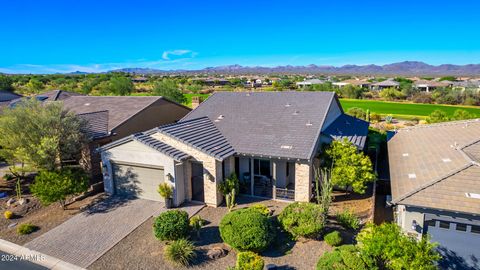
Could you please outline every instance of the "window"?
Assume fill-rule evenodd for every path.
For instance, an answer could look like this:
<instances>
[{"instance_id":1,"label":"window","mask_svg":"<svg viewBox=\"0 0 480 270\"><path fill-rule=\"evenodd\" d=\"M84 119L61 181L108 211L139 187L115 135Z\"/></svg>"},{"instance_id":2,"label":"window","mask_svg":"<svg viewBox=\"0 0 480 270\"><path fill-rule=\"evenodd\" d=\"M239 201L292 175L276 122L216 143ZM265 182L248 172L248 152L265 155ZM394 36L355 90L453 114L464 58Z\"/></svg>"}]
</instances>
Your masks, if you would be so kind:
<instances>
[{"instance_id":1,"label":"window","mask_svg":"<svg viewBox=\"0 0 480 270\"><path fill-rule=\"evenodd\" d=\"M456 225L456 229L457 231L461 231L466 232L467 226L466 224L458 223Z\"/></svg>"},{"instance_id":2,"label":"window","mask_svg":"<svg viewBox=\"0 0 480 270\"><path fill-rule=\"evenodd\" d=\"M450 223L446 221L439 221L439 226L440 228L449 229L450 227Z\"/></svg>"},{"instance_id":3,"label":"window","mask_svg":"<svg viewBox=\"0 0 480 270\"><path fill-rule=\"evenodd\" d=\"M434 227L436 226L436 220L432 219L433 220L429 220L425 221L425 226Z\"/></svg>"},{"instance_id":4,"label":"window","mask_svg":"<svg viewBox=\"0 0 480 270\"><path fill-rule=\"evenodd\" d=\"M290 175L290 164L288 161L286 164L286 176L289 177Z\"/></svg>"},{"instance_id":5,"label":"window","mask_svg":"<svg viewBox=\"0 0 480 270\"><path fill-rule=\"evenodd\" d=\"M480 226L472 225L471 228L471 232L473 233L480 234Z\"/></svg>"},{"instance_id":6,"label":"window","mask_svg":"<svg viewBox=\"0 0 480 270\"><path fill-rule=\"evenodd\" d=\"M271 176L270 169L270 160L268 160L254 159L254 174L257 175L261 175L269 177Z\"/></svg>"}]
</instances>

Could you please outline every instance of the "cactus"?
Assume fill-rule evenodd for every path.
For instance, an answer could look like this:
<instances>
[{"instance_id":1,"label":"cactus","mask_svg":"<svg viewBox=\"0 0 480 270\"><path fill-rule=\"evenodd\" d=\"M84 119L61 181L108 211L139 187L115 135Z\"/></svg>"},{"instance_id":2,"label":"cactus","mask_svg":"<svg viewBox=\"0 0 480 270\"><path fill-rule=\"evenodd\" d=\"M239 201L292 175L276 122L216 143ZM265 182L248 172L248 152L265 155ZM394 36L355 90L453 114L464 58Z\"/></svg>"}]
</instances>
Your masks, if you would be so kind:
<instances>
[{"instance_id":1,"label":"cactus","mask_svg":"<svg viewBox=\"0 0 480 270\"><path fill-rule=\"evenodd\" d=\"M370 111L368 108L366 111L366 121L369 122L370 122Z\"/></svg>"}]
</instances>

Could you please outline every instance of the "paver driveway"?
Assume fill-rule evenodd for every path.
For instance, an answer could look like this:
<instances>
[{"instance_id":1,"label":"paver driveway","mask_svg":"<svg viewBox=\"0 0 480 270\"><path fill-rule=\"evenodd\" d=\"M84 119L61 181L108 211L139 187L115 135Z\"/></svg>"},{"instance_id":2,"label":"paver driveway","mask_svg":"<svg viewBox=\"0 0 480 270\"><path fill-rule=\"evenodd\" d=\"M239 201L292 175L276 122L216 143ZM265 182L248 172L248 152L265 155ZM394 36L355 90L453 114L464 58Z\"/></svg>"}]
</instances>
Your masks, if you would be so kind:
<instances>
[{"instance_id":1,"label":"paver driveway","mask_svg":"<svg viewBox=\"0 0 480 270\"><path fill-rule=\"evenodd\" d=\"M85 268L91 264L131 232L152 216L157 215L165 210L163 203L140 199L131 199L116 197L111 197L95 205L86 211L76 215L57 227L49 231L28 243L24 246L30 249L35 250ZM181 209L188 212L190 216L199 211L204 206L200 205L187 205Z\"/></svg>"}]
</instances>

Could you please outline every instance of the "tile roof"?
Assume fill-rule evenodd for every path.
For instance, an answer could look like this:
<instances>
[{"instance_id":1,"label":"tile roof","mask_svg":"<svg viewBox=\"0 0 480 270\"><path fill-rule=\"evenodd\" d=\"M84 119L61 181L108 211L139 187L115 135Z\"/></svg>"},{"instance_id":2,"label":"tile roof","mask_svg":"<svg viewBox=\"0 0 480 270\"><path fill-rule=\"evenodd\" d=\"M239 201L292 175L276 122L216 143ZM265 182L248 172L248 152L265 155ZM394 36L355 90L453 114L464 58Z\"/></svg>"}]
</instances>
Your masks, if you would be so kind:
<instances>
[{"instance_id":1,"label":"tile roof","mask_svg":"<svg viewBox=\"0 0 480 270\"><path fill-rule=\"evenodd\" d=\"M234 154L235 150L208 117L202 117L183 121L178 123L162 126L155 130L163 134L171 137L214 157L219 160L223 160L225 158Z\"/></svg>"},{"instance_id":2,"label":"tile roof","mask_svg":"<svg viewBox=\"0 0 480 270\"><path fill-rule=\"evenodd\" d=\"M46 99L41 100L44 101L58 101L67 99L73 96L82 96L84 95L79 93L61 90L52 90L50 91L49 91L36 95L36 97L45 97Z\"/></svg>"},{"instance_id":3,"label":"tile roof","mask_svg":"<svg viewBox=\"0 0 480 270\"><path fill-rule=\"evenodd\" d=\"M11 101L22 97L21 95L14 93L10 91L0 90L0 102L9 102Z\"/></svg>"},{"instance_id":4,"label":"tile roof","mask_svg":"<svg viewBox=\"0 0 480 270\"><path fill-rule=\"evenodd\" d=\"M158 96L73 96L62 101L65 108L77 114L91 113L101 111L108 111L108 125L109 131L111 131L129 119L163 97Z\"/></svg>"},{"instance_id":5,"label":"tile roof","mask_svg":"<svg viewBox=\"0 0 480 270\"><path fill-rule=\"evenodd\" d=\"M373 86L388 86L386 87L391 86L399 86L400 84L400 83L393 80L387 80L383 81L370 84Z\"/></svg>"},{"instance_id":6,"label":"tile roof","mask_svg":"<svg viewBox=\"0 0 480 270\"><path fill-rule=\"evenodd\" d=\"M133 135L133 140L137 141L162 153L172 158L177 161L183 161L191 157L187 154L177 149L158 140L144 133L138 133Z\"/></svg>"},{"instance_id":7,"label":"tile roof","mask_svg":"<svg viewBox=\"0 0 480 270\"><path fill-rule=\"evenodd\" d=\"M392 198L394 203L403 204L462 212L480 214L480 200L466 197L466 193L480 193L480 166L478 162L480 145L480 119L460 121L414 127L399 130L388 143L388 152L391 182Z\"/></svg>"},{"instance_id":8,"label":"tile roof","mask_svg":"<svg viewBox=\"0 0 480 270\"><path fill-rule=\"evenodd\" d=\"M360 149L364 149L368 134L369 123L365 121L351 116L346 114L342 114L322 132L325 135L329 136L335 140L342 140L346 139L352 143Z\"/></svg>"},{"instance_id":9,"label":"tile roof","mask_svg":"<svg viewBox=\"0 0 480 270\"><path fill-rule=\"evenodd\" d=\"M183 118L180 123L207 116L214 125L238 154L310 160L311 159L326 116L332 103L337 101L335 94L331 92L294 92L287 91L283 92L218 92L213 94L197 108Z\"/></svg>"},{"instance_id":10,"label":"tile roof","mask_svg":"<svg viewBox=\"0 0 480 270\"><path fill-rule=\"evenodd\" d=\"M108 123L109 113L108 111L96 111L98 112L85 113L76 115L85 120L86 120L87 124L87 129L86 131L87 135L93 139L101 138L109 135Z\"/></svg>"}]
</instances>

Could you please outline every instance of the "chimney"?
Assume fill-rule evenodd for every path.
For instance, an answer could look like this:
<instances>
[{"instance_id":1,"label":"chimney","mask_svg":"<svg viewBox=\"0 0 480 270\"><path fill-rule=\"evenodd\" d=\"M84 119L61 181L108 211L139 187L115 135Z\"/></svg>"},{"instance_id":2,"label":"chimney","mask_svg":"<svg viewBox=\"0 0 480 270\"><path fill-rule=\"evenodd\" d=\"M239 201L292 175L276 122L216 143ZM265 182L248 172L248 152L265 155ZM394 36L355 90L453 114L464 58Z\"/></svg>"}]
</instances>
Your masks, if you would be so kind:
<instances>
[{"instance_id":1,"label":"chimney","mask_svg":"<svg viewBox=\"0 0 480 270\"><path fill-rule=\"evenodd\" d=\"M198 107L202 101L202 98L199 96L193 96L192 99L192 109L194 109Z\"/></svg>"}]
</instances>

